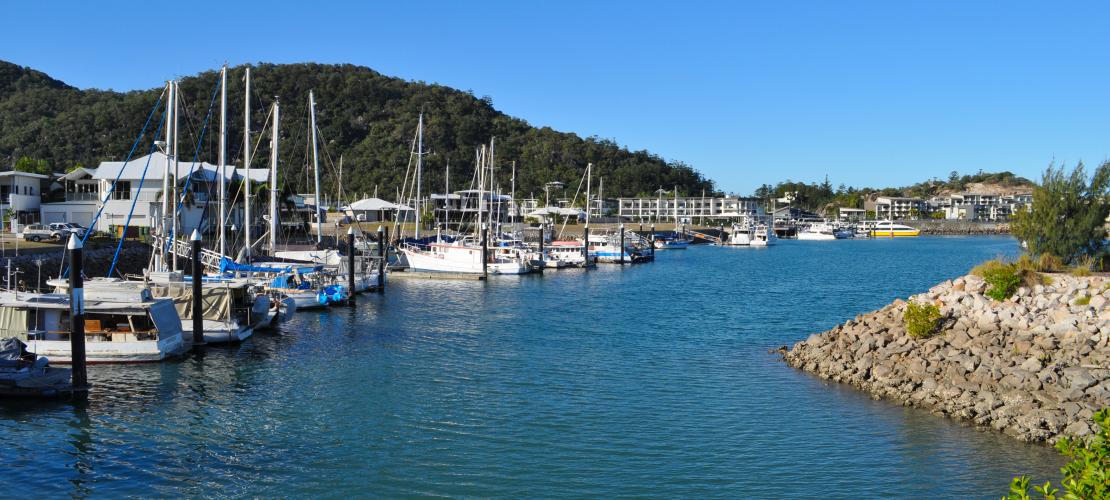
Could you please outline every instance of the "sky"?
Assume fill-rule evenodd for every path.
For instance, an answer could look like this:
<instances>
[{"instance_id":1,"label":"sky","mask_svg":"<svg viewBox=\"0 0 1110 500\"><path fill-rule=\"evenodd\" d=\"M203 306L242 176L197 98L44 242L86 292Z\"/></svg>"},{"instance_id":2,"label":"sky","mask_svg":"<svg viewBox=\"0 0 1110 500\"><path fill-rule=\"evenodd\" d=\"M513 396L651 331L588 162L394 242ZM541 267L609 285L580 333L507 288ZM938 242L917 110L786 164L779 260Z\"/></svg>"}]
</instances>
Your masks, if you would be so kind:
<instances>
[{"instance_id":1,"label":"sky","mask_svg":"<svg viewBox=\"0 0 1110 500\"><path fill-rule=\"evenodd\" d=\"M1110 157L1110 2L876 1L656 2L652 1L374 2L212 2L201 0L179 3L84 2L7 2L0 59L37 69L76 87L124 90L153 88L170 78L247 62L293 62L352 63L405 79L438 83L492 97L495 108L539 126L610 139L633 150L643 149L695 167L727 192L748 194L761 184L788 180L878 187L899 186L958 173L1008 170L1036 180L1051 162L1070 166L1081 160L1092 166Z\"/></svg>"}]
</instances>

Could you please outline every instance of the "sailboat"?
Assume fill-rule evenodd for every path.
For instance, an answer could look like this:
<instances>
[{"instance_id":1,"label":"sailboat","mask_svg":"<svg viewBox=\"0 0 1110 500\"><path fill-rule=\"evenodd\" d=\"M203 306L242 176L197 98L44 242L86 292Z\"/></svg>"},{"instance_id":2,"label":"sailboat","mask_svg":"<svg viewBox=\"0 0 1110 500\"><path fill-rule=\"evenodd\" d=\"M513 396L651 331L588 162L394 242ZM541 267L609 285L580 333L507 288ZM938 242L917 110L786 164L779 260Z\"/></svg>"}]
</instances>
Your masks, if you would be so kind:
<instances>
[{"instance_id":1,"label":"sailboat","mask_svg":"<svg viewBox=\"0 0 1110 500\"><path fill-rule=\"evenodd\" d=\"M417 271L462 273L467 274L524 274L531 270L520 254L500 252L489 247L489 242L496 234L493 223L493 202L500 197L494 193L492 175L485 175L488 168L492 173L494 144L492 140L487 154L479 154L478 168L477 213L474 227L477 234L448 240L438 231L434 241L424 244L419 241L419 188L422 166L423 146L423 113L419 119L417 132L418 140L416 176L417 194L416 201L417 227L415 233L418 240L403 244L400 248L410 268ZM482 243L483 237L487 243L484 249Z\"/></svg>"}]
</instances>

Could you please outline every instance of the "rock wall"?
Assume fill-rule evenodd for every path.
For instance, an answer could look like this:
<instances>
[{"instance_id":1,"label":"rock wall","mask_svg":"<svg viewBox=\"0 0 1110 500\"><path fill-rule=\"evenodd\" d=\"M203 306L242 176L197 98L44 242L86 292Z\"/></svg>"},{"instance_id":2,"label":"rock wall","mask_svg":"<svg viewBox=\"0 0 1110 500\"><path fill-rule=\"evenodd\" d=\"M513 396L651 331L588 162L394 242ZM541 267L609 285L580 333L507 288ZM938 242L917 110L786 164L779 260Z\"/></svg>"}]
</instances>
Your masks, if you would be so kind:
<instances>
[{"instance_id":1,"label":"rock wall","mask_svg":"<svg viewBox=\"0 0 1110 500\"><path fill-rule=\"evenodd\" d=\"M995 429L1022 440L1055 442L1063 435L1080 437L1092 434L1091 415L1110 403L1110 278L1051 274L1052 284L1019 289L1014 296L1000 303L982 294L987 286L980 277L968 276L943 283L909 300L937 304L943 316L938 334L921 340L907 334L902 320L906 302L899 300L879 310L859 316L824 333L815 334L784 352L784 360L791 366L812 372L823 378L852 385L881 397Z\"/></svg>"},{"instance_id":2,"label":"rock wall","mask_svg":"<svg viewBox=\"0 0 1110 500\"><path fill-rule=\"evenodd\" d=\"M1010 227L1008 222L989 222L954 220L915 220L901 222L918 229L924 234L931 235L983 235L1010 234Z\"/></svg>"},{"instance_id":3,"label":"rock wall","mask_svg":"<svg viewBox=\"0 0 1110 500\"><path fill-rule=\"evenodd\" d=\"M18 278L12 281L22 282L22 288L28 290L40 289L47 291L46 280L57 278L62 267L62 245L55 250L41 251L34 253L22 253L18 256L14 256L14 252L10 251L0 264L0 286L4 286L7 262L10 257L13 271L19 271ZM115 275L126 274L141 274L148 264L151 250L149 245L136 242L127 242L121 250ZM98 248L86 248L83 254L85 276L107 276L115 250L114 244ZM41 284L39 273L39 264L41 264Z\"/></svg>"}]
</instances>

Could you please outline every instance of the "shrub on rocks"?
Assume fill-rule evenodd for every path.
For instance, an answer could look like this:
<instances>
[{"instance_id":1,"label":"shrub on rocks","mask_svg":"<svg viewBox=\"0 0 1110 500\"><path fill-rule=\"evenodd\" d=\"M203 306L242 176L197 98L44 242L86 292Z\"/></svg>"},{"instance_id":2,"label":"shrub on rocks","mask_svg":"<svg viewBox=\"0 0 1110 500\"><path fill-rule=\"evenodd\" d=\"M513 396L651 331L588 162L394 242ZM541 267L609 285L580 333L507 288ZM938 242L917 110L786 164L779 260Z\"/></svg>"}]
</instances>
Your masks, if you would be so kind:
<instances>
[{"instance_id":1,"label":"shrub on rocks","mask_svg":"<svg viewBox=\"0 0 1110 500\"><path fill-rule=\"evenodd\" d=\"M1023 281L1023 272L1014 264L1005 263L1000 260L995 259L983 263L972 269L972 274L982 277L989 287L984 293L995 300L1002 301L1013 295Z\"/></svg>"},{"instance_id":2,"label":"shrub on rocks","mask_svg":"<svg viewBox=\"0 0 1110 500\"><path fill-rule=\"evenodd\" d=\"M1096 436L1089 440L1062 438L1055 446L1064 456L1073 459L1061 469L1065 477L1062 483L1068 493L1058 498L1093 499L1110 497L1110 409L1104 409L1094 414L1093 419L1100 429ZM1028 500L1030 478L1024 475L1013 479L1007 499L1014 500ZM1055 499L1059 490L1047 482L1041 486L1034 486L1034 491L1047 499Z\"/></svg>"},{"instance_id":3,"label":"shrub on rocks","mask_svg":"<svg viewBox=\"0 0 1110 500\"><path fill-rule=\"evenodd\" d=\"M916 338L925 338L931 336L937 332L941 315L939 309L936 305L929 303L923 304L911 301L906 304L903 318L906 330L910 335Z\"/></svg>"}]
</instances>

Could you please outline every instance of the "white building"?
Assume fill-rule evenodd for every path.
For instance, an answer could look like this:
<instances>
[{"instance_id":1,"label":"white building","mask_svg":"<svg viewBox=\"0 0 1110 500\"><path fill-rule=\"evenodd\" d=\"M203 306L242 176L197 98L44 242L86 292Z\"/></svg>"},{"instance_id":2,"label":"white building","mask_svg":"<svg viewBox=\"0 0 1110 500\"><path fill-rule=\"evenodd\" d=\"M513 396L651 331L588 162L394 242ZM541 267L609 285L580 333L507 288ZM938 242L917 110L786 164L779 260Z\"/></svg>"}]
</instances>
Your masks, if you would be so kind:
<instances>
[{"instance_id":1,"label":"white building","mask_svg":"<svg viewBox=\"0 0 1110 500\"><path fill-rule=\"evenodd\" d=\"M18 224L16 225L9 224L8 230L18 229L19 224L33 223L37 220L42 197L42 186L49 176L12 170L0 172L0 209L6 214L12 211Z\"/></svg>"},{"instance_id":2,"label":"white building","mask_svg":"<svg viewBox=\"0 0 1110 500\"><path fill-rule=\"evenodd\" d=\"M874 209L877 219L882 220L897 220L923 217L927 215L927 207L925 201L917 198L879 196L874 203Z\"/></svg>"},{"instance_id":3,"label":"white building","mask_svg":"<svg viewBox=\"0 0 1110 500\"><path fill-rule=\"evenodd\" d=\"M150 228L156 226L162 215L162 180L166 167L166 157L161 151L126 162L102 162L96 170L80 169L64 176L61 180L65 186L65 201L41 204L43 222L73 222L88 227L98 210L103 209L93 229L106 232L126 224L135 228ZM180 234L186 234L198 227L202 232L215 226L218 215L217 185L219 180L218 167L205 162L181 161L176 167L180 177L179 189L183 191L188 183L188 189L178 211ZM232 182L244 180L248 174L245 170L228 165L226 178L229 191ZM269 169L260 168L249 171L250 180L257 183L268 182ZM241 224L241 197L237 208L229 207L228 225ZM256 220L262 220L260 211Z\"/></svg>"},{"instance_id":4,"label":"white building","mask_svg":"<svg viewBox=\"0 0 1110 500\"><path fill-rule=\"evenodd\" d=\"M618 198L618 213L620 217L634 221L672 221L676 219L693 222L697 219L737 219L741 217L766 215L760 198L727 196L725 197L689 197L667 198L663 197L649 198Z\"/></svg>"}]
</instances>

